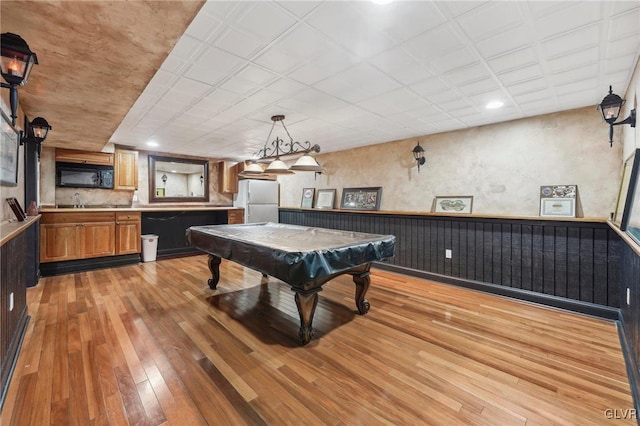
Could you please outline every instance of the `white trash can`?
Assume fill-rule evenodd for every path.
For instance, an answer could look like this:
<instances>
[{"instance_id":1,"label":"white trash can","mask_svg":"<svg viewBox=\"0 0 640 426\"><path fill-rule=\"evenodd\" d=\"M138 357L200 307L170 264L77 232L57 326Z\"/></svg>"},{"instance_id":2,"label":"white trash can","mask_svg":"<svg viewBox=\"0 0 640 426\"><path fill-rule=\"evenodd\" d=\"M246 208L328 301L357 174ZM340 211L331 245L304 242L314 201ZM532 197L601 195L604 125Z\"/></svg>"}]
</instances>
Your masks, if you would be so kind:
<instances>
[{"instance_id":1,"label":"white trash can","mask_svg":"<svg viewBox=\"0 0 640 426\"><path fill-rule=\"evenodd\" d=\"M148 234L146 235L142 235L142 262L151 262L156 260L157 252L158 239L158 235L152 234Z\"/></svg>"}]
</instances>

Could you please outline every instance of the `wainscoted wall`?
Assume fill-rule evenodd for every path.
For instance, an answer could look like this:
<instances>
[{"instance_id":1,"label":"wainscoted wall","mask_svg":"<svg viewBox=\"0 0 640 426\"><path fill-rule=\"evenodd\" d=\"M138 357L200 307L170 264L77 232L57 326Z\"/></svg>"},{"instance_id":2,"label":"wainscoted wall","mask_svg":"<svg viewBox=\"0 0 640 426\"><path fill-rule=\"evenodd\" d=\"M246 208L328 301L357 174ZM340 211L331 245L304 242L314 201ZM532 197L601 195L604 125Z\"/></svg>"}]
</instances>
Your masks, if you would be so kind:
<instances>
[{"instance_id":1,"label":"wainscoted wall","mask_svg":"<svg viewBox=\"0 0 640 426\"><path fill-rule=\"evenodd\" d=\"M636 365L640 365L640 257L629 245L629 243L623 241L621 244L621 259L622 267L620 291L621 309L626 331L630 342L630 352L632 352ZM626 289L629 288L630 294L630 303L626 304ZM635 374L636 382L640 384L638 371L636 369Z\"/></svg>"},{"instance_id":2,"label":"wainscoted wall","mask_svg":"<svg viewBox=\"0 0 640 426\"><path fill-rule=\"evenodd\" d=\"M501 215L537 216L539 211L539 186L554 184L578 184L584 217L608 218L614 206L621 175L621 146L618 132L612 149L607 142L607 127L594 107L584 108L449 132L318 155L317 159L326 169L326 173L316 177L313 173L298 173L277 178L281 184L281 207L300 207L302 188L337 189L336 207L340 200L343 187L383 187L381 210L429 212L435 195L473 195L473 213ZM418 173L411 151L418 141L425 150L426 164Z\"/></svg>"},{"instance_id":3,"label":"wainscoted wall","mask_svg":"<svg viewBox=\"0 0 640 426\"><path fill-rule=\"evenodd\" d=\"M435 216L429 215L376 214L336 211L320 211L280 208L280 222L285 223L382 234L392 234L397 236L396 257L387 261L391 265L468 281L492 284L518 292L523 291L577 301L584 305L593 304L614 308L619 307L620 259L620 237L603 222L562 221ZM451 249L452 259L447 259L444 252ZM590 311L562 305L579 311L594 313ZM612 309L607 313L617 315Z\"/></svg>"}]
</instances>

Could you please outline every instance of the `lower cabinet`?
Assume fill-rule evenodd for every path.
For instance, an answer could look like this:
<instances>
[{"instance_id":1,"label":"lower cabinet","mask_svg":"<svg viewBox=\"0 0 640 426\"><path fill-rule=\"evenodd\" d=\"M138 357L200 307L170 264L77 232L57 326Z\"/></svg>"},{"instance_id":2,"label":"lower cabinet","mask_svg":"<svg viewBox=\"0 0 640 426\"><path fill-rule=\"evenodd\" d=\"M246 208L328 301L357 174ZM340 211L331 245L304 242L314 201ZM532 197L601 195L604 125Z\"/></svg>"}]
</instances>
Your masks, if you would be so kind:
<instances>
[{"instance_id":1,"label":"lower cabinet","mask_svg":"<svg viewBox=\"0 0 640 426\"><path fill-rule=\"evenodd\" d=\"M41 220L41 242L40 259L41 263L83 259L134 253L140 253L140 213L129 213L123 214L110 212L90 212L68 213L43 213Z\"/></svg>"},{"instance_id":2,"label":"lower cabinet","mask_svg":"<svg viewBox=\"0 0 640 426\"><path fill-rule=\"evenodd\" d=\"M116 255L140 253L141 251L141 215L140 211L135 213L116 213L115 234L115 239Z\"/></svg>"}]
</instances>

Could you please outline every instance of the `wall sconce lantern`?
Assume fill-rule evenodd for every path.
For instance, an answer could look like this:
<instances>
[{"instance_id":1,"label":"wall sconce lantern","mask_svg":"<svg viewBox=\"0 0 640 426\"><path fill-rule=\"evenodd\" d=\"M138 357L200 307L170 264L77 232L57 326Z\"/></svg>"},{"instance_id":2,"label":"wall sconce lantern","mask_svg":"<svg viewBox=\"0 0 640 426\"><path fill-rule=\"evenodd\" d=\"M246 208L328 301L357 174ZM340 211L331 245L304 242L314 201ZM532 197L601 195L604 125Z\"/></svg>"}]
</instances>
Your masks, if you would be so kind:
<instances>
[{"instance_id":1,"label":"wall sconce lantern","mask_svg":"<svg viewBox=\"0 0 640 426\"><path fill-rule=\"evenodd\" d=\"M166 186L167 177L166 173L165 175L164 173L161 177L161 179L164 185L165 184Z\"/></svg>"},{"instance_id":2,"label":"wall sconce lantern","mask_svg":"<svg viewBox=\"0 0 640 426\"><path fill-rule=\"evenodd\" d=\"M415 160L416 160L418 168L418 172L420 172L420 166L424 165L426 161L424 157L424 150L420 145L418 141L418 145L414 147L412 151Z\"/></svg>"},{"instance_id":3,"label":"wall sconce lantern","mask_svg":"<svg viewBox=\"0 0 640 426\"><path fill-rule=\"evenodd\" d=\"M36 152L39 159L41 153L42 145L48 134L48 131L52 129L48 122L43 117L37 117L27 124L27 128L25 132L21 132L20 145L22 145L25 143L33 143L37 144L37 149Z\"/></svg>"},{"instance_id":4,"label":"wall sconce lantern","mask_svg":"<svg viewBox=\"0 0 640 426\"><path fill-rule=\"evenodd\" d=\"M6 83L0 83L1 87L10 89L10 103L12 122L12 126L16 124L18 105L18 100L17 87L25 84L28 78L34 64L38 64L37 57L35 53L30 50L26 42L18 35L11 33L2 33L0 36L0 72Z\"/></svg>"},{"instance_id":5,"label":"wall sconce lantern","mask_svg":"<svg viewBox=\"0 0 640 426\"><path fill-rule=\"evenodd\" d=\"M201 185L203 185L204 179L203 175L201 175L200 178Z\"/></svg>"},{"instance_id":6,"label":"wall sconce lantern","mask_svg":"<svg viewBox=\"0 0 640 426\"><path fill-rule=\"evenodd\" d=\"M601 112L603 119L610 125L609 134L609 140L610 146L612 146L613 140L613 126L618 125L629 124L633 127L635 127L636 121L636 110L632 109L629 116L624 120L617 123L615 122L619 116L620 110L625 101L616 94L612 93L612 86L610 86L609 93L598 106Z\"/></svg>"}]
</instances>

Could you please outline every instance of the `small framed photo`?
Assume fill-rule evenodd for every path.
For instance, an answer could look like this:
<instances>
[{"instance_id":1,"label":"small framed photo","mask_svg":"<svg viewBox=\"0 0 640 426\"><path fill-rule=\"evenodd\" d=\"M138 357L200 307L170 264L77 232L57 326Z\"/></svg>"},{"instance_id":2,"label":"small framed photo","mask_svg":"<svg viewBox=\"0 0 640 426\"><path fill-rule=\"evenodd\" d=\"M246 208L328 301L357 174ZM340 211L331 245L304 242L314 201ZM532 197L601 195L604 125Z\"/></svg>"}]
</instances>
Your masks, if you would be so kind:
<instances>
[{"instance_id":1,"label":"small framed photo","mask_svg":"<svg viewBox=\"0 0 640 426\"><path fill-rule=\"evenodd\" d=\"M315 191L315 188L304 188L302 192L301 208L311 208L313 207L313 203Z\"/></svg>"},{"instance_id":2,"label":"small framed photo","mask_svg":"<svg viewBox=\"0 0 640 426\"><path fill-rule=\"evenodd\" d=\"M344 188L342 194L341 209L362 210L379 210L381 198L382 187L367 187L363 188Z\"/></svg>"},{"instance_id":3,"label":"small framed photo","mask_svg":"<svg viewBox=\"0 0 640 426\"><path fill-rule=\"evenodd\" d=\"M1 120L0 159L0 185L7 186L18 186L18 174L19 140L20 138L18 130L13 126L5 113L1 110Z\"/></svg>"},{"instance_id":4,"label":"small framed photo","mask_svg":"<svg viewBox=\"0 0 640 426\"><path fill-rule=\"evenodd\" d=\"M318 209L332 209L334 208L336 193L336 189L318 189L314 207Z\"/></svg>"},{"instance_id":5,"label":"small framed photo","mask_svg":"<svg viewBox=\"0 0 640 426\"><path fill-rule=\"evenodd\" d=\"M156 197L164 197L165 195L165 188L156 188Z\"/></svg>"},{"instance_id":6,"label":"small framed photo","mask_svg":"<svg viewBox=\"0 0 640 426\"><path fill-rule=\"evenodd\" d=\"M576 217L576 198L542 198L540 208L540 216L553 217Z\"/></svg>"},{"instance_id":7,"label":"small framed photo","mask_svg":"<svg viewBox=\"0 0 640 426\"><path fill-rule=\"evenodd\" d=\"M449 213L472 214L473 196L435 196L434 203L433 212L440 213Z\"/></svg>"}]
</instances>

